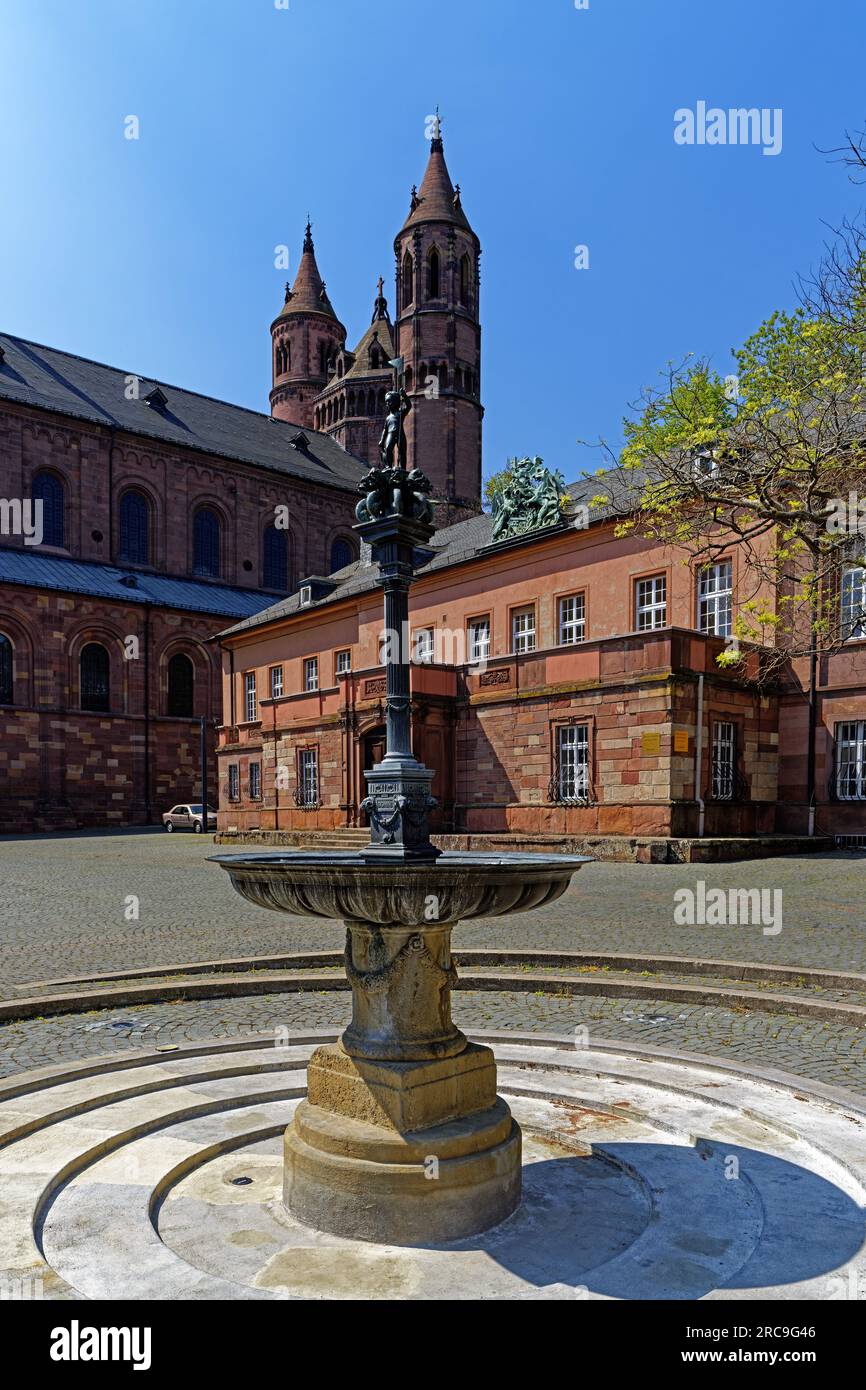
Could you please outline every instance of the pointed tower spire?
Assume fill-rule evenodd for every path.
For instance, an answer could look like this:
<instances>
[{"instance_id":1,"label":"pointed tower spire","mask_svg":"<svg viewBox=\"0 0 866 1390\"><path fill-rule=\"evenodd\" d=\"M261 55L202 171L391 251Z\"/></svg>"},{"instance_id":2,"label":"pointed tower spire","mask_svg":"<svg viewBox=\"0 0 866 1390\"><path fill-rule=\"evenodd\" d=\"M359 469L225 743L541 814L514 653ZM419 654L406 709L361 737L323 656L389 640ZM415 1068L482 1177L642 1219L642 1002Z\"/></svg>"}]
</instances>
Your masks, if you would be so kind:
<instances>
[{"instance_id":1,"label":"pointed tower spire","mask_svg":"<svg viewBox=\"0 0 866 1390\"><path fill-rule=\"evenodd\" d=\"M413 186L409 213L403 225L403 230L422 222L441 221L469 229L470 225L463 210L459 192L452 183L445 160L440 119L438 109L431 123L430 153L424 177L419 190Z\"/></svg>"},{"instance_id":2,"label":"pointed tower spire","mask_svg":"<svg viewBox=\"0 0 866 1390\"><path fill-rule=\"evenodd\" d=\"M316 261L311 222L308 214L301 257L293 285L287 288L285 303L271 326L272 346L272 387L270 398L272 414L307 428L315 428L315 398L327 382L330 367L345 344L346 330L336 316Z\"/></svg>"}]
</instances>

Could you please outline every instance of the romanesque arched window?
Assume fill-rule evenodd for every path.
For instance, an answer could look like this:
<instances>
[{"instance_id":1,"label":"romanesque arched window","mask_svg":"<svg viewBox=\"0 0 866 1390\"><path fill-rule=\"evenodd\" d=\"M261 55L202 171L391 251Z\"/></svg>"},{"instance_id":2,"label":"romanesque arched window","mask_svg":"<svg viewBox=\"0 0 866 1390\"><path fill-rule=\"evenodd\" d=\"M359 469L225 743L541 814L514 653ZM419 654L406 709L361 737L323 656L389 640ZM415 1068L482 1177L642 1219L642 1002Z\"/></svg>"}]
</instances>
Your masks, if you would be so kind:
<instances>
[{"instance_id":1,"label":"romanesque arched window","mask_svg":"<svg viewBox=\"0 0 866 1390\"><path fill-rule=\"evenodd\" d=\"M352 563L355 557L353 548L350 542L344 538L337 538L333 543L331 548L330 573L334 573L344 568Z\"/></svg>"},{"instance_id":2,"label":"romanesque arched window","mask_svg":"<svg viewBox=\"0 0 866 1390\"><path fill-rule=\"evenodd\" d=\"M460 259L459 276L459 292L460 304L468 308L470 304L471 262L467 253Z\"/></svg>"},{"instance_id":3,"label":"romanesque arched window","mask_svg":"<svg viewBox=\"0 0 866 1390\"><path fill-rule=\"evenodd\" d=\"M119 555L122 560L145 564L150 561L150 507L147 499L141 492L130 490L124 493L120 502L120 542Z\"/></svg>"},{"instance_id":4,"label":"romanesque arched window","mask_svg":"<svg viewBox=\"0 0 866 1390\"><path fill-rule=\"evenodd\" d=\"M348 398L348 415L353 418L356 412L355 405L355 392L350 390Z\"/></svg>"},{"instance_id":5,"label":"romanesque arched window","mask_svg":"<svg viewBox=\"0 0 866 1390\"><path fill-rule=\"evenodd\" d=\"M93 642L85 645L81 652L79 664L80 694L80 707L85 710L107 712L110 708L110 661L108 652L102 644Z\"/></svg>"},{"instance_id":6,"label":"romanesque arched window","mask_svg":"<svg viewBox=\"0 0 866 1390\"><path fill-rule=\"evenodd\" d=\"M14 700L14 660L13 647L9 638L4 634L0 633L0 704L12 704Z\"/></svg>"},{"instance_id":7,"label":"romanesque arched window","mask_svg":"<svg viewBox=\"0 0 866 1390\"><path fill-rule=\"evenodd\" d=\"M170 716L181 717L192 717L194 712L194 668L191 659L181 652L171 657L168 666L167 712Z\"/></svg>"},{"instance_id":8,"label":"romanesque arched window","mask_svg":"<svg viewBox=\"0 0 866 1390\"><path fill-rule=\"evenodd\" d=\"M193 570L196 575L208 577L219 577L221 568L220 563L221 529L219 517L211 508L203 507L195 513L193 528Z\"/></svg>"},{"instance_id":9,"label":"romanesque arched window","mask_svg":"<svg viewBox=\"0 0 866 1390\"><path fill-rule=\"evenodd\" d=\"M288 539L286 530L270 526L264 531L263 542L263 584L265 588L279 590L284 592L288 590Z\"/></svg>"},{"instance_id":10,"label":"romanesque arched window","mask_svg":"<svg viewBox=\"0 0 866 1390\"><path fill-rule=\"evenodd\" d=\"M410 364L405 367L405 389L407 392L411 392L413 388L413 370Z\"/></svg>"},{"instance_id":11,"label":"romanesque arched window","mask_svg":"<svg viewBox=\"0 0 866 1390\"><path fill-rule=\"evenodd\" d=\"M440 391L447 389L448 383L448 370L446 364L443 363L438 366L438 378Z\"/></svg>"},{"instance_id":12,"label":"romanesque arched window","mask_svg":"<svg viewBox=\"0 0 866 1390\"><path fill-rule=\"evenodd\" d=\"M412 303L414 298L414 269L411 253L407 250L404 256L402 266L402 302L404 306Z\"/></svg>"},{"instance_id":13,"label":"romanesque arched window","mask_svg":"<svg viewBox=\"0 0 866 1390\"><path fill-rule=\"evenodd\" d=\"M63 484L55 475L45 472L35 474L32 485L32 499L42 503L42 544L63 547L65 543L64 505L65 501Z\"/></svg>"},{"instance_id":14,"label":"romanesque arched window","mask_svg":"<svg viewBox=\"0 0 866 1390\"><path fill-rule=\"evenodd\" d=\"M438 299L440 295L440 258L438 250L434 246L428 254L427 263L428 272L427 283L427 299Z\"/></svg>"}]
</instances>

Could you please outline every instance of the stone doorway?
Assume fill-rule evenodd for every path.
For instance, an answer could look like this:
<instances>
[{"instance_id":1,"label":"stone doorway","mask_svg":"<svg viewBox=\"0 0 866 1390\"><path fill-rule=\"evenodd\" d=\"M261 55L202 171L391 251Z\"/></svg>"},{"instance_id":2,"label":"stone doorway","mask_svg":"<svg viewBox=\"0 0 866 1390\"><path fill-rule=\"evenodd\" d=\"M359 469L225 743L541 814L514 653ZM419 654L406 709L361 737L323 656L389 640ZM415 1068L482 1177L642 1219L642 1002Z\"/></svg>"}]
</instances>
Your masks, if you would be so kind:
<instances>
[{"instance_id":1,"label":"stone doorway","mask_svg":"<svg viewBox=\"0 0 866 1390\"><path fill-rule=\"evenodd\" d=\"M371 729L364 734L362 741L362 749L363 755L361 771L361 801L366 794L366 784L363 776L364 772L372 767L383 759L386 749L386 733L385 726L381 725ZM366 813L361 813L360 822L363 826L369 824Z\"/></svg>"}]
</instances>

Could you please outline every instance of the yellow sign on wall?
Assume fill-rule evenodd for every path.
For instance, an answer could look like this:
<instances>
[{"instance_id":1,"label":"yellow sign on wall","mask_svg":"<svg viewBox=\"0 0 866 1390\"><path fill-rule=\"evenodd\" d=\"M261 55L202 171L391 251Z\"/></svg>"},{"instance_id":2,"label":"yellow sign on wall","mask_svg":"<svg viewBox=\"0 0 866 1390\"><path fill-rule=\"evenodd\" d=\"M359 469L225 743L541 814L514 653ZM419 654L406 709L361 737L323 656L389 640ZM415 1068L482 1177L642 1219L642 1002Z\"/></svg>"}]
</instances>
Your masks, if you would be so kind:
<instances>
[{"instance_id":1,"label":"yellow sign on wall","mask_svg":"<svg viewBox=\"0 0 866 1390\"><path fill-rule=\"evenodd\" d=\"M683 730L678 730L674 732L673 741L673 749L674 753L688 753L689 749L689 736L687 731Z\"/></svg>"},{"instance_id":2,"label":"yellow sign on wall","mask_svg":"<svg viewBox=\"0 0 866 1390\"><path fill-rule=\"evenodd\" d=\"M659 732L655 731L646 731L641 736L641 745L643 755L656 755L660 753L661 745L661 736Z\"/></svg>"}]
</instances>

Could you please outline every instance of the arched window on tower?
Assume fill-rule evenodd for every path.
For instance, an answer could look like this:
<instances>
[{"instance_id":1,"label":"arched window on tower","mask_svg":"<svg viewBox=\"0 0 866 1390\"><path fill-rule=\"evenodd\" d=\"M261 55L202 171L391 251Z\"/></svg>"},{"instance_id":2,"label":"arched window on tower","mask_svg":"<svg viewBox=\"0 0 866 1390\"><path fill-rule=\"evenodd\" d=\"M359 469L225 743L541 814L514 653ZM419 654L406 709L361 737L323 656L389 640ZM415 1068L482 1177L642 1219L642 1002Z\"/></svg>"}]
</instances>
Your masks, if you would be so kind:
<instances>
[{"instance_id":1,"label":"arched window on tower","mask_svg":"<svg viewBox=\"0 0 866 1390\"><path fill-rule=\"evenodd\" d=\"M438 366L438 379L440 391L442 390L446 390L448 386L448 369L446 364L443 363Z\"/></svg>"},{"instance_id":2,"label":"arched window on tower","mask_svg":"<svg viewBox=\"0 0 866 1390\"><path fill-rule=\"evenodd\" d=\"M65 543L64 506L64 488L62 483L55 475L45 472L35 474L32 485L32 499L42 503L42 544L64 548Z\"/></svg>"},{"instance_id":3,"label":"arched window on tower","mask_svg":"<svg viewBox=\"0 0 866 1390\"><path fill-rule=\"evenodd\" d=\"M344 538L337 538L333 543L331 548L330 573L334 573L350 565L355 558L353 548L350 542Z\"/></svg>"},{"instance_id":4,"label":"arched window on tower","mask_svg":"<svg viewBox=\"0 0 866 1390\"><path fill-rule=\"evenodd\" d=\"M193 531L193 570L196 575L207 577L219 577L220 571L221 526L219 518L213 510L207 507L202 507L195 513Z\"/></svg>"},{"instance_id":5,"label":"arched window on tower","mask_svg":"<svg viewBox=\"0 0 866 1390\"><path fill-rule=\"evenodd\" d=\"M110 708L110 661L108 652L102 644L93 642L86 644L81 651L79 666L80 694L80 707L84 710L107 712Z\"/></svg>"},{"instance_id":6,"label":"arched window on tower","mask_svg":"<svg viewBox=\"0 0 866 1390\"><path fill-rule=\"evenodd\" d=\"M471 264L470 259L468 254L464 254L460 261L459 278L460 287L459 292L460 304L465 307L470 307Z\"/></svg>"},{"instance_id":7,"label":"arched window on tower","mask_svg":"<svg viewBox=\"0 0 866 1390\"><path fill-rule=\"evenodd\" d=\"M412 392L414 379L413 372L411 365L407 365L405 369L405 389L408 393Z\"/></svg>"},{"instance_id":8,"label":"arched window on tower","mask_svg":"<svg viewBox=\"0 0 866 1390\"><path fill-rule=\"evenodd\" d=\"M407 250L404 256L402 266L402 302L403 306L413 303L414 298L414 268L411 253Z\"/></svg>"},{"instance_id":9,"label":"arched window on tower","mask_svg":"<svg viewBox=\"0 0 866 1390\"><path fill-rule=\"evenodd\" d=\"M287 592L289 587L288 578L288 536L285 530L270 526L265 529L263 540L263 584L265 588Z\"/></svg>"},{"instance_id":10,"label":"arched window on tower","mask_svg":"<svg viewBox=\"0 0 866 1390\"><path fill-rule=\"evenodd\" d=\"M150 562L150 507L147 499L141 492L130 490L124 493L120 502L120 539L119 558L133 563L146 564Z\"/></svg>"},{"instance_id":11,"label":"arched window on tower","mask_svg":"<svg viewBox=\"0 0 866 1390\"><path fill-rule=\"evenodd\" d=\"M0 633L0 705L12 704L14 700L14 659L12 643L5 634Z\"/></svg>"},{"instance_id":12,"label":"arched window on tower","mask_svg":"<svg viewBox=\"0 0 866 1390\"><path fill-rule=\"evenodd\" d=\"M440 295L440 257L437 249L433 247L428 254L427 263L428 267L427 288L427 299L438 299Z\"/></svg>"},{"instance_id":13,"label":"arched window on tower","mask_svg":"<svg viewBox=\"0 0 866 1390\"><path fill-rule=\"evenodd\" d=\"M168 664L168 679L167 712L171 717L193 718L194 706L194 668L191 659L182 653L173 655Z\"/></svg>"}]
</instances>

